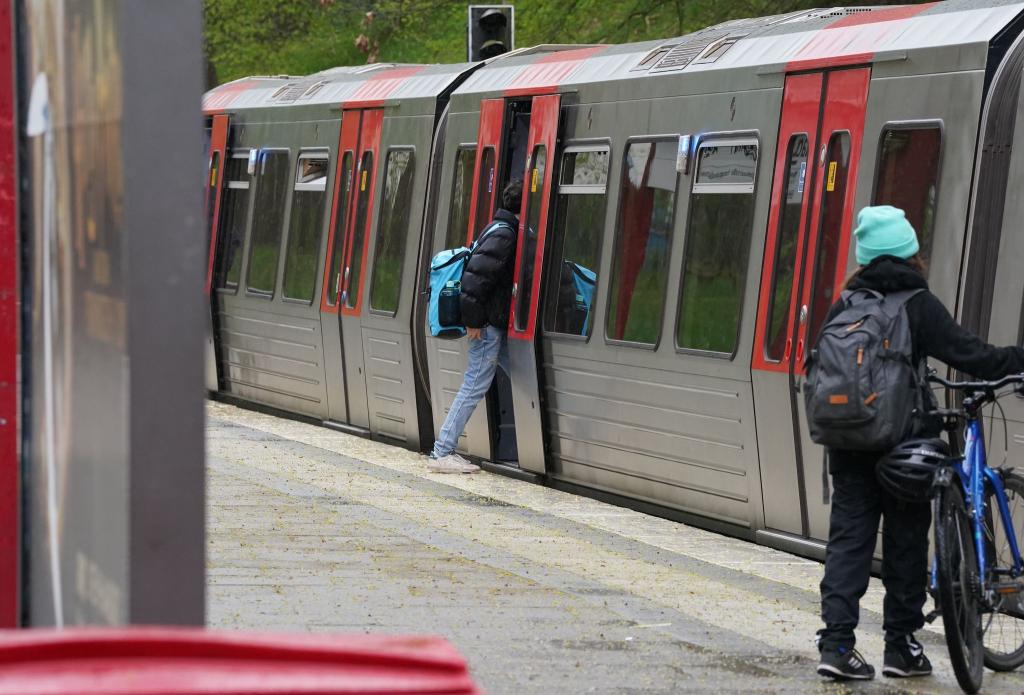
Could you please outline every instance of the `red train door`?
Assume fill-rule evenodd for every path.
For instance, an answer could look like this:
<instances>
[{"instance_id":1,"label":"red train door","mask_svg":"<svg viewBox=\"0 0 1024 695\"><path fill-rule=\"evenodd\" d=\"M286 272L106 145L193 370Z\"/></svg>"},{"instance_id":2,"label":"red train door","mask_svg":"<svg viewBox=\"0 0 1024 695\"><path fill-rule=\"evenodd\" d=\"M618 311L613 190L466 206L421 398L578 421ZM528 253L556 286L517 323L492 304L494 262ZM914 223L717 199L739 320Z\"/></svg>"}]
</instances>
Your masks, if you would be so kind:
<instances>
[{"instance_id":1,"label":"red train door","mask_svg":"<svg viewBox=\"0 0 1024 695\"><path fill-rule=\"evenodd\" d=\"M208 245L208 265L204 291L210 299L210 313L206 328L205 371L205 382L207 390L216 391L220 390L220 362L217 358L215 339L217 327L218 298L216 292L211 292L217 246L224 175L227 154L227 143L230 123L227 114L213 115L211 126L207 182L205 196L205 207L207 215Z\"/></svg>"},{"instance_id":2,"label":"red train door","mask_svg":"<svg viewBox=\"0 0 1024 695\"><path fill-rule=\"evenodd\" d=\"M810 441L800 391L806 354L845 278L854 211L856 175L863 141L863 128L870 76L868 67L789 76L786 81L780 128L752 364L765 519L768 529L824 540L828 530L828 502L823 498L824 450ZM793 506L793 490L799 491L799 506Z\"/></svg>"},{"instance_id":3,"label":"red train door","mask_svg":"<svg viewBox=\"0 0 1024 695\"><path fill-rule=\"evenodd\" d=\"M361 117L353 183L352 199L347 212L347 221L338 297L339 319L348 410L348 423L362 429L369 429L370 424L364 361L361 319L368 273L366 266L374 204L375 174L379 167L380 144L383 121L383 109L344 110L342 120Z\"/></svg>"},{"instance_id":4,"label":"red train door","mask_svg":"<svg viewBox=\"0 0 1024 695\"><path fill-rule=\"evenodd\" d=\"M324 273L320 306L321 328L323 337L325 373L327 392L328 420L338 423L349 423L348 395L345 371L345 361L339 316L339 302L349 216L353 199L357 156L359 145L362 112L358 110L350 110L343 113L337 156L329 230L324 263Z\"/></svg>"},{"instance_id":5,"label":"red train door","mask_svg":"<svg viewBox=\"0 0 1024 695\"><path fill-rule=\"evenodd\" d=\"M478 184L473 192L470 205L469 226L467 233L467 245L471 244L476 234L483 230L490 221L498 203L500 171L501 156L505 103L504 99L487 99L481 101L481 112L473 180Z\"/></svg>"},{"instance_id":6,"label":"red train door","mask_svg":"<svg viewBox=\"0 0 1024 695\"><path fill-rule=\"evenodd\" d=\"M544 433L541 414L541 397L539 379L540 361L536 338L539 299L548 221L548 210L556 158L555 152L560 102L559 94L533 97L523 187L523 194L508 335L510 370L519 464L520 468L538 473L545 473Z\"/></svg>"}]
</instances>

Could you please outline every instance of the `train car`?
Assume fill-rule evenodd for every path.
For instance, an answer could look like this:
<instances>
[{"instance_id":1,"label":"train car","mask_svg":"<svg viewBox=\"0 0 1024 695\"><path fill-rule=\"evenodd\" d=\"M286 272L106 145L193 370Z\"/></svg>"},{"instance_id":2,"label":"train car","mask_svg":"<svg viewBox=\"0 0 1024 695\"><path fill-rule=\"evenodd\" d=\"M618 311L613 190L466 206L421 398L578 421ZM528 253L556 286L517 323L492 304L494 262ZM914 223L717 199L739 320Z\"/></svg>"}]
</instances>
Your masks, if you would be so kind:
<instances>
[{"instance_id":1,"label":"train car","mask_svg":"<svg viewBox=\"0 0 1024 695\"><path fill-rule=\"evenodd\" d=\"M434 252L468 243L490 217L504 183L521 176L525 185L509 331L511 367L470 422L459 447L496 469L619 501L809 556L821 557L828 524L828 481L823 450L809 440L800 392L805 353L854 263L851 236L854 212L865 205L888 203L904 208L919 234L932 288L966 325L998 342L1021 342L1024 238L1012 225L1024 212L1011 190L1024 169L1014 144L1021 76L1024 2L952 0L906 7L827 9L729 22L674 39L616 46L541 46L468 65L343 70L297 80L248 80L218 88L206 97L213 135L211 291L220 392L424 448L428 447L461 380L466 342L433 339L424 330L425 267ZM424 115L408 212L400 273L387 254L395 218L383 162L356 171L357 191L336 174L337 145L316 141L314 124L341 141L372 80L393 72L412 85L419 75L446 75L419 93ZM319 247L306 255L322 278L301 308L286 293L296 190L278 182L275 202L261 207L259 189L267 156L286 145L297 177L305 149L321 147L334 193L314 222ZM397 88L382 103L384 123L400 121L417 101ZM258 246L273 247L274 271L253 287L248 267ZM1007 444L1013 457L1024 443L1024 406L1010 403ZM366 236L348 234L341 263L335 259L338 209ZM394 312L380 317L372 296L388 279ZM216 157L237 163L224 185ZM318 82L347 84L328 96ZM236 290L223 284L234 262ZM287 104L272 104L290 89L297 95ZM375 249L357 268L348 260ZM317 108L300 101L313 88ZM248 261L229 261L234 245Z\"/></svg>"}]
</instances>

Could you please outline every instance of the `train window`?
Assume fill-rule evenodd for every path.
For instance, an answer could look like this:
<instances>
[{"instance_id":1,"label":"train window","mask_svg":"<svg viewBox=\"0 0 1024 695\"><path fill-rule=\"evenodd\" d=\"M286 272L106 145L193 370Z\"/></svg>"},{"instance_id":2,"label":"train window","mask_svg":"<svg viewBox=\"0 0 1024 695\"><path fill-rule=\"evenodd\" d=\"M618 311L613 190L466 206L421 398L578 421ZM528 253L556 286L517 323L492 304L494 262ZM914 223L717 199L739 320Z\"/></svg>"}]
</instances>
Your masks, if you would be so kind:
<instances>
[{"instance_id":1,"label":"train window","mask_svg":"<svg viewBox=\"0 0 1024 695\"><path fill-rule=\"evenodd\" d=\"M888 204L905 210L908 220L918 233L922 256L927 260L930 256L934 230L942 131L938 124L930 124L890 126L883 130L873 204Z\"/></svg>"},{"instance_id":2,"label":"train window","mask_svg":"<svg viewBox=\"0 0 1024 695\"><path fill-rule=\"evenodd\" d=\"M804 133L792 136L788 149L786 179L783 189L785 197L780 203L780 219L775 249L772 287L769 301L767 334L765 339L764 352L766 358L773 361L780 361L784 358L787 339L787 322L792 296L800 221L807 181L808 137Z\"/></svg>"},{"instance_id":3,"label":"train window","mask_svg":"<svg viewBox=\"0 0 1024 695\"><path fill-rule=\"evenodd\" d=\"M692 191L678 314L676 339L678 348L732 355L736 347L753 221L754 187L758 155L758 144L752 140L709 140L699 144L696 173Z\"/></svg>"},{"instance_id":4,"label":"train window","mask_svg":"<svg viewBox=\"0 0 1024 695\"><path fill-rule=\"evenodd\" d=\"M494 211L495 189L496 184L495 151L493 147L486 147L481 156L480 178L477 184L477 205L473 233L473 239L490 223ZM513 211L518 215L518 211Z\"/></svg>"},{"instance_id":5,"label":"train window","mask_svg":"<svg viewBox=\"0 0 1024 695\"><path fill-rule=\"evenodd\" d=\"M359 297L363 256L363 249L367 218L369 211L369 200L372 192L373 178L373 151L365 151L363 155L357 172L358 188L356 195L356 207L354 225L351 235L351 247L348 251L348 265L344 274L343 291L345 308L351 309L357 306Z\"/></svg>"},{"instance_id":6,"label":"train window","mask_svg":"<svg viewBox=\"0 0 1024 695\"><path fill-rule=\"evenodd\" d=\"M340 178L337 196L336 213L332 222L333 228L332 234L333 246L330 252L331 268L327 290L327 304L333 307L340 289L341 269L343 258L344 240L349 200L350 202L354 174L353 169L354 155L352 151L346 151L343 157L339 174Z\"/></svg>"},{"instance_id":7,"label":"train window","mask_svg":"<svg viewBox=\"0 0 1024 695\"><path fill-rule=\"evenodd\" d=\"M849 132L836 132L831 135L828 146L825 187L822 196L820 219L812 283L812 295L807 336L811 340L816 339L827 312L834 302L834 297L841 231L844 214L850 157L851 141Z\"/></svg>"},{"instance_id":8,"label":"train window","mask_svg":"<svg viewBox=\"0 0 1024 695\"><path fill-rule=\"evenodd\" d=\"M472 189L471 184L475 159L475 147L460 147L456 153L455 167L449 215L449 219L444 248L449 249L457 248L464 245L468 236L468 231Z\"/></svg>"},{"instance_id":9,"label":"train window","mask_svg":"<svg viewBox=\"0 0 1024 695\"><path fill-rule=\"evenodd\" d=\"M370 290L370 306L372 310L394 314L398 308L408 227L412 218L410 211L412 200L414 168L414 152L410 149L395 149L388 152L385 169L384 189L375 249L373 274Z\"/></svg>"},{"instance_id":10,"label":"train window","mask_svg":"<svg viewBox=\"0 0 1024 695\"><path fill-rule=\"evenodd\" d=\"M607 180L610 155L608 148L582 147L570 147L563 153L554 221L552 246L553 257L558 259L550 278L545 310L545 328L551 332L582 336L590 335L592 304L595 292L606 205Z\"/></svg>"},{"instance_id":11,"label":"train window","mask_svg":"<svg viewBox=\"0 0 1024 695\"><path fill-rule=\"evenodd\" d=\"M248 151L232 155L227 164L218 238L217 279L217 287L235 291L239 282L242 262L242 248L245 235L250 192L250 178L247 172Z\"/></svg>"},{"instance_id":12,"label":"train window","mask_svg":"<svg viewBox=\"0 0 1024 695\"><path fill-rule=\"evenodd\" d=\"M285 150L262 150L257 165L257 186L255 196L247 278L248 291L268 295L274 292L289 179L289 152Z\"/></svg>"},{"instance_id":13,"label":"train window","mask_svg":"<svg viewBox=\"0 0 1024 695\"><path fill-rule=\"evenodd\" d=\"M290 215L286 254L283 293L285 298L311 302L315 291L317 263L326 197L326 186L329 161L325 154L301 154L298 160Z\"/></svg>"},{"instance_id":14,"label":"train window","mask_svg":"<svg viewBox=\"0 0 1024 695\"><path fill-rule=\"evenodd\" d=\"M543 205L543 195L546 166L546 148L542 145L537 145L534 150L526 180L527 189L526 234L522 247L522 254L518 284L519 291L516 299L515 326L518 331L526 330L529 320L531 306L537 237L540 221L540 212Z\"/></svg>"},{"instance_id":15,"label":"train window","mask_svg":"<svg viewBox=\"0 0 1024 695\"><path fill-rule=\"evenodd\" d=\"M630 143L625 153L606 325L607 339L654 345L659 341L664 303L677 188L676 155L676 138L669 141L643 141Z\"/></svg>"}]
</instances>

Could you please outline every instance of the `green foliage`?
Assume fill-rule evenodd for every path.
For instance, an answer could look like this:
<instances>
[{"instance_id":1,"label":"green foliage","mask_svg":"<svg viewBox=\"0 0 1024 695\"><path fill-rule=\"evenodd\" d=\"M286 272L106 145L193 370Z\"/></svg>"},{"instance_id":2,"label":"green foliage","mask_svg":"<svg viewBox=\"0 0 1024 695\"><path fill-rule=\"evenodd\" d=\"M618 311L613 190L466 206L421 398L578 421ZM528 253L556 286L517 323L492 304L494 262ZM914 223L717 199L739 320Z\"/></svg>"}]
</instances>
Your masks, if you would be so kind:
<instances>
[{"instance_id":1,"label":"green foliage","mask_svg":"<svg viewBox=\"0 0 1024 695\"><path fill-rule=\"evenodd\" d=\"M206 55L211 68L208 72L209 86L249 75L284 74L303 75L332 67L378 61L428 63L465 61L467 3L443 0L204 0ZM729 19L777 14L824 5L820 0L571 0L519 0L508 3L516 6L516 44L521 47L542 43L618 43L658 39L681 35ZM851 0L848 5L903 4L904 0Z\"/></svg>"}]
</instances>

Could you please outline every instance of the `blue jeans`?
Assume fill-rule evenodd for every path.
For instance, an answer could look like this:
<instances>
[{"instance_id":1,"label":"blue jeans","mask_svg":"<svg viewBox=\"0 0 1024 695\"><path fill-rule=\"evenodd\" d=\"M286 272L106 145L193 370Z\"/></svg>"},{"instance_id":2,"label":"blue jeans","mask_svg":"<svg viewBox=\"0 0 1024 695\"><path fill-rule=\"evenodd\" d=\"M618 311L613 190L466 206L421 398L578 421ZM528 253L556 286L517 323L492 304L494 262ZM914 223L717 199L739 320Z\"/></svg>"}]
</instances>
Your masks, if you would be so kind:
<instances>
[{"instance_id":1,"label":"blue jeans","mask_svg":"<svg viewBox=\"0 0 1024 695\"><path fill-rule=\"evenodd\" d=\"M432 456L440 458L453 452L464 429L480 400L486 395L495 375L496 367L500 367L509 374L507 341L505 332L489 325L483 327L480 340L469 340L467 369L461 386L452 403L433 448Z\"/></svg>"}]
</instances>

